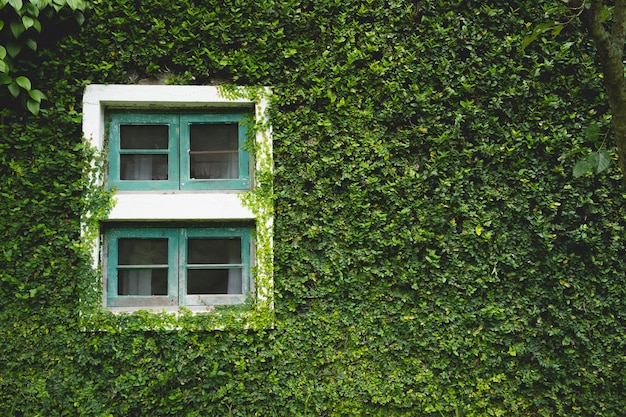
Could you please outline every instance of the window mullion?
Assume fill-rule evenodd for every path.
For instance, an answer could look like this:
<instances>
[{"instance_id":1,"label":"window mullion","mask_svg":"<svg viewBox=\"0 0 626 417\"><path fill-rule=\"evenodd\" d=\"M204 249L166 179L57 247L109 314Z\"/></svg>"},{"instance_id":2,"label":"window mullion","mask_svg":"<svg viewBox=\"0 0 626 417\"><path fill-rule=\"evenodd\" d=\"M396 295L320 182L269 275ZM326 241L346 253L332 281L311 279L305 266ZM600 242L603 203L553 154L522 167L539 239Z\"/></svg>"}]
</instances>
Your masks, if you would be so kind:
<instances>
[{"instance_id":1,"label":"window mullion","mask_svg":"<svg viewBox=\"0 0 626 417\"><path fill-rule=\"evenodd\" d=\"M178 243L177 247L178 249L176 259L177 264L176 268L177 272L177 280L176 284L178 293L178 301L179 305L185 305L187 274L187 236L186 229L180 228L178 232Z\"/></svg>"},{"instance_id":2,"label":"window mullion","mask_svg":"<svg viewBox=\"0 0 626 417\"><path fill-rule=\"evenodd\" d=\"M170 141L171 145L170 154L171 159L170 166L170 175L172 175L174 186L175 188L180 189L182 163L181 159L184 154L182 152L180 148L181 147L180 132L180 115L175 115L175 123L171 124L170 135Z\"/></svg>"}]
</instances>

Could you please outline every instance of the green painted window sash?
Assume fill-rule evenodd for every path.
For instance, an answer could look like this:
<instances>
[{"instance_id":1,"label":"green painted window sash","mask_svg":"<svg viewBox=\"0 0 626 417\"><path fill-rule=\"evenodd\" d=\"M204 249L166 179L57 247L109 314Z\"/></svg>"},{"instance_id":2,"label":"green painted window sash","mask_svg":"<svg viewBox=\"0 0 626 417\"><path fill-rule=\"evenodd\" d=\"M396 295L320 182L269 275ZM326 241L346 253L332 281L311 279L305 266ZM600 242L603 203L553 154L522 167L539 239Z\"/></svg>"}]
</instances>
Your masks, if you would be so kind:
<instances>
[{"instance_id":1,"label":"green painted window sash","mask_svg":"<svg viewBox=\"0 0 626 417\"><path fill-rule=\"evenodd\" d=\"M106 262L105 269L106 301L107 307L151 307L155 308L171 306L192 306L238 304L244 303L251 289L250 280L250 272L252 244L251 235L252 229L247 227L193 228L156 227L112 227L106 231ZM233 264L211 264L207 266L214 269L225 268L242 268L242 294L228 294L186 295L187 268L191 269L208 268L202 264L187 265L187 238L230 238L241 238L241 263ZM168 294L164 296L118 296L118 269L130 269L149 268L153 266L162 267L162 265L121 266L117 264L118 260L118 241L122 238L132 238L143 239L164 238L168 239Z\"/></svg>"},{"instance_id":2,"label":"green painted window sash","mask_svg":"<svg viewBox=\"0 0 626 417\"><path fill-rule=\"evenodd\" d=\"M180 229L180 238L181 245L179 267L179 288L183 289L180 296L180 305L191 306L235 304L244 303L250 291L250 276L251 252L252 248L251 243L251 228L243 227L234 227L232 228L186 228ZM185 294L187 269L198 269L204 266L204 264L198 264L188 265L187 260L186 242L188 238L230 238L241 238L241 264L209 264L210 269L219 269L224 266L231 267L240 267L242 270L242 289L241 294L233 294L189 295Z\"/></svg>"},{"instance_id":3,"label":"green painted window sash","mask_svg":"<svg viewBox=\"0 0 626 417\"><path fill-rule=\"evenodd\" d=\"M163 228L135 228L125 227L123 228L112 228L106 231L106 263L106 298L108 307L143 307L174 306L178 304L179 298L179 291L177 277L176 259L173 255L178 251L178 236L177 229ZM164 238L168 239L168 270L167 274L168 286L168 294L164 296L145 296L141 295L125 296L118 296L118 242L122 238L135 238L139 239ZM123 266L119 269L129 269ZM145 268L150 265L141 266Z\"/></svg>"},{"instance_id":4,"label":"green painted window sash","mask_svg":"<svg viewBox=\"0 0 626 417\"><path fill-rule=\"evenodd\" d=\"M249 153L244 148L245 143L247 136L247 129L244 123L246 119L245 114L182 114L180 117L180 141L181 147L180 188L197 190L200 189L250 189L250 162ZM189 177L190 167L190 160L189 156L190 148L190 127L194 124L221 124L224 123L238 123L238 144L239 152L238 165L239 178L235 179L193 179Z\"/></svg>"},{"instance_id":5,"label":"green painted window sash","mask_svg":"<svg viewBox=\"0 0 626 417\"><path fill-rule=\"evenodd\" d=\"M109 184L111 188L115 187L120 190L170 190L179 189L179 153L180 149L178 127L179 119L178 115L134 113L113 113L109 115L110 120L109 129L110 134L109 149ZM121 154L162 154L168 154L168 180L120 180L121 164ZM121 125L168 125L168 150L159 150L150 151L138 150L127 151L120 149Z\"/></svg>"},{"instance_id":6,"label":"green painted window sash","mask_svg":"<svg viewBox=\"0 0 626 417\"><path fill-rule=\"evenodd\" d=\"M242 113L216 114L185 114L135 113L122 112L118 113L110 113L107 117L109 124L109 187L124 190L240 190L251 189L251 166L249 152L244 147L247 136L247 129L245 125L246 115ZM195 123L207 124L238 123L239 164L238 168L239 178L233 179L194 179L189 177L190 126ZM146 154L151 155L168 154L168 180L120 180L121 154L131 154L135 155ZM120 150L120 125L168 125L169 139L169 148L165 150Z\"/></svg>"}]
</instances>

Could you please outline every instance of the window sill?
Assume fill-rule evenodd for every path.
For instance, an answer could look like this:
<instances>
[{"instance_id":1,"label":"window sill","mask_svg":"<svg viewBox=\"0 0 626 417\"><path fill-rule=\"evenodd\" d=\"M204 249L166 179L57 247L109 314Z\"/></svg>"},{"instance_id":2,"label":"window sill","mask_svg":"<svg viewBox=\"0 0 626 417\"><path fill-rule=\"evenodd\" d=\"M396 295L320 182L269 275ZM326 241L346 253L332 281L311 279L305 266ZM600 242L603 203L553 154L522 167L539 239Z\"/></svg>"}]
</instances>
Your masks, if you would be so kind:
<instances>
[{"instance_id":1,"label":"window sill","mask_svg":"<svg viewBox=\"0 0 626 417\"><path fill-rule=\"evenodd\" d=\"M256 219L254 213L242 204L241 197L242 193L217 193L176 193L168 192L164 193L150 192L127 192L115 192L116 202L107 219L112 221L119 220L246 220Z\"/></svg>"}]
</instances>

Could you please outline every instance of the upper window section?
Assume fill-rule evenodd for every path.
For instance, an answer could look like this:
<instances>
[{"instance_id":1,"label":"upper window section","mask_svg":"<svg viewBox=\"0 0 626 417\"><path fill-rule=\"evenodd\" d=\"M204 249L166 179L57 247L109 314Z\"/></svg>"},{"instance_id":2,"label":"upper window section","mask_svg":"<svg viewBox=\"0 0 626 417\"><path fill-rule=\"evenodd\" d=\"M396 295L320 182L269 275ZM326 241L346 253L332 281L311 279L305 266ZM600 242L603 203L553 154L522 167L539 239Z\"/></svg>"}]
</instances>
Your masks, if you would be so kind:
<instances>
[{"instance_id":1,"label":"upper window section","mask_svg":"<svg viewBox=\"0 0 626 417\"><path fill-rule=\"evenodd\" d=\"M250 174L251 168L249 153L243 148L247 137L246 113L210 114L163 114L112 112L107 115L109 127L109 185L120 190L227 190L243 190L251 188Z\"/></svg>"}]
</instances>

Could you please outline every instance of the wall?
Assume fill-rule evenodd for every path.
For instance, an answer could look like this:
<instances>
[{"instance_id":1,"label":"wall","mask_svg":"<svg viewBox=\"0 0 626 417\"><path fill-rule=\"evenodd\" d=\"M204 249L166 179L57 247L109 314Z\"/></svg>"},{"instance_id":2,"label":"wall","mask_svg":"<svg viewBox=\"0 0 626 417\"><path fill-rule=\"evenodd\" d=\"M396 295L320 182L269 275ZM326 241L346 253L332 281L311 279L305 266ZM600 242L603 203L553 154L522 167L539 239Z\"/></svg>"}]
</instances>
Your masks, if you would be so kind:
<instances>
[{"instance_id":1,"label":"wall","mask_svg":"<svg viewBox=\"0 0 626 417\"><path fill-rule=\"evenodd\" d=\"M523 2L512 8L509 2L356 0L231 2L93 1L81 29L50 23L46 47L19 65L49 98L36 118L12 105L1 111L0 175L0 411L15 416L259 415L478 416L619 416L624 408L624 208L625 196L616 167L599 176L572 177L576 156L612 143L607 107L591 47L573 26L555 40L537 41L521 54L518 46L550 2ZM105 207L106 199L85 180L89 156L81 141L81 100L85 84L155 82L156 78L177 84L272 85L271 117L275 167L275 326L246 331L157 330L161 319L145 314L124 317L125 327L86 332L79 314L93 302L90 252L80 235L81 214ZM156 331L138 330L144 323L155 323ZM601 135L588 134L595 125Z\"/></svg>"}]
</instances>

